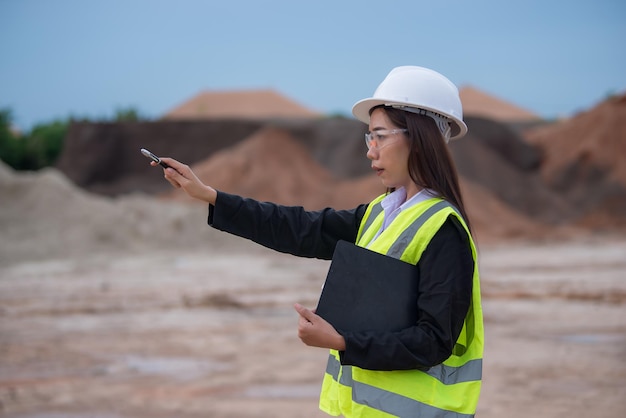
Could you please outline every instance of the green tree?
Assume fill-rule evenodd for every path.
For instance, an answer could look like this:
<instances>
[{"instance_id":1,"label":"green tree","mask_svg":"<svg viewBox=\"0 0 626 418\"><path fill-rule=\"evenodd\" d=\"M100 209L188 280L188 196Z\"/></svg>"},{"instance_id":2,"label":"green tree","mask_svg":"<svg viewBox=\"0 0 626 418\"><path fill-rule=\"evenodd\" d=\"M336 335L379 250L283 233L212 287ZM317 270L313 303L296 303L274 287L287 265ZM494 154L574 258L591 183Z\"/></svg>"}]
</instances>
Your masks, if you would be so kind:
<instances>
[{"instance_id":1,"label":"green tree","mask_svg":"<svg viewBox=\"0 0 626 418\"><path fill-rule=\"evenodd\" d=\"M69 124L68 120L56 120L49 123L39 123L27 134L17 134L11 130L12 112L8 109L1 109L0 114L0 159L10 166L17 170L37 170L55 163L62 149L64 140Z\"/></svg>"},{"instance_id":2,"label":"green tree","mask_svg":"<svg viewBox=\"0 0 626 418\"><path fill-rule=\"evenodd\" d=\"M129 106L128 108L120 108L115 111L114 121L118 122L139 121L143 119L138 110Z\"/></svg>"},{"instance_id":3,"label":"green tree","mask_svg":"<svg viewBox=\"0 0 626 418\"><path fill-rule=\"evenodd\" d=\"M10 109L0 109L0 159L10 166L14 168L18 167L21 163L22 157L24 152L23 149L23 143L19 137L11 129L12 117L12 113Z\"/></svg>"},{"instance_id":4,"label":"green tree","mask_svg":"<svg viewBox=\"0 0 626 418\"><path fill-rule=\"evenodd\" d=\"M19 134L11 130L12 114L11 109L0 109L0 159L17 170L37 170L54 164L62 152L65 138L71 121L89 122L89 118L77 118L69 117L65 119L58 119L50 122L37 124L26 134ZM117 108L112 119L113 122L122 122L146 120L134 107Z\"/></svg>"},{"instance_id":5,"label":"green tree","mask_svg":"<svg viewBox=\"0 0 626 418\"><path fill-rule=\"evenodd\" d=\"M54 164L62 151L64 141L69 125L68 120L55 120L49 123L38 124L34 127L26 138L27 169L39 169Z\"/></svg>"}]
</instances>

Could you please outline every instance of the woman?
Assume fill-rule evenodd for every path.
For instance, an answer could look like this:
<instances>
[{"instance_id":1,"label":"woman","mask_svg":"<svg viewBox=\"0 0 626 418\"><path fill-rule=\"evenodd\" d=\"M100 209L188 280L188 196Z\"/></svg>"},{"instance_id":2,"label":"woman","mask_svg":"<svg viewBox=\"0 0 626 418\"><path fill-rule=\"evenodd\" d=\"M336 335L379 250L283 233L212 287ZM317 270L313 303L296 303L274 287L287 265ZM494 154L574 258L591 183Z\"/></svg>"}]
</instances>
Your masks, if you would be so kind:
<instances>
[{"instance_id":1,"label":"woman","mask_svg":"<svg viewBox=\"0 0 626 418\"><path fill-rule=\"evenodd\" d=\"M457 88L441 74L423 67L405 66L393 69L370 98L356 102L352 114L370 126L366 135L367 157L388 192L369 203L350 210L325 210L308 212L299 207L288 207L246 199L220 192L202 183L187 166L169 158L161 159L171 167L165 169L165 178L174 186L183 189L191 196L209 203L209 224L218 229L250 239L270 248L300 256L330 259L339 239L418 265L418 320L415 325L397 332L339 332L311 310L296 304L295 309L299 314L298 335L306 345L331 349L320 398L320 408L331 415L350 417L466 417L474 415L480 391L483 347L483 330L476 248L473 242L455 168L446 144L450 139L462 137L468 131L462 119L462 110Z\"/></svg>"}]
</instances>

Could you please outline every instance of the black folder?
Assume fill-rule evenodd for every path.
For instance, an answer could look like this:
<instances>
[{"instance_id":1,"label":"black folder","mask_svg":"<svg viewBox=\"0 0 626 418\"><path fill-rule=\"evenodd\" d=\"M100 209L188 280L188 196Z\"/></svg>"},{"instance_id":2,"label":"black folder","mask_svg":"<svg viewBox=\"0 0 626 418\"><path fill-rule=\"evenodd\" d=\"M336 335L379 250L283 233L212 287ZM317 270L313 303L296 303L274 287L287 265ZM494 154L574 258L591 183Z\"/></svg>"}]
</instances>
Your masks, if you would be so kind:
<instances>
[{"instance_id":1,"label":"black folder","mask_svg":"<svg viewBox=\"0 0 626 418\"><path fill-rule=\"evenodd\" d=\"M417 321L417 301L419 276L418 269L415 265L360 247L346 241L339 241L336 246L324 286L315 312L340 331L397 331L415 325Z\"/></svg>"}]
</instances>

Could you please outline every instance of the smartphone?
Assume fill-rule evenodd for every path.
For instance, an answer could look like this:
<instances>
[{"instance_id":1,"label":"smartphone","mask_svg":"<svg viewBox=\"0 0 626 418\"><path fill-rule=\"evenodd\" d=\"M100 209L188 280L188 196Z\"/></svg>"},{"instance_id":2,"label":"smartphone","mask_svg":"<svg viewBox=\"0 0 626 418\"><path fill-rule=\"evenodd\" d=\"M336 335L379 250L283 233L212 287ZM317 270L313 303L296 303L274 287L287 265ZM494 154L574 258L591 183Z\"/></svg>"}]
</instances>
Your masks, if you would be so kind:
<instances>
[{"instance_id":1,"label":"smartphone","mask_svg":"<svg viewBox=\"0 0 626 418\"><path fill-rule=\"evenodd\" d=\"M161 159L154 154L148 150L144 148L140 150L143 155L148 158L162 166L164 168L169 168L169 165L168 165L162 161L161 160Z\"/></svg>"}]
</instances>

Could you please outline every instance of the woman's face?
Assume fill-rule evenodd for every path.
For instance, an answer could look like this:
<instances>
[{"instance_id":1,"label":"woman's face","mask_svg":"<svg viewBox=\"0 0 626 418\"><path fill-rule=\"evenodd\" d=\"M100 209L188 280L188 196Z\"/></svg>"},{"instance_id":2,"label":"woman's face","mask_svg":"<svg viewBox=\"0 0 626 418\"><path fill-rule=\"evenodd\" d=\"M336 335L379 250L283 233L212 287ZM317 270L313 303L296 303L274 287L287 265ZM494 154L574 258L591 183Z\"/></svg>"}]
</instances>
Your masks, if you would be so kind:
<instances>
[{"instance_id":1,"label":"woman's face","mask_svg":"<svg viewBox=\"0 0 626 418\"><path fill-rule=\"evenodd\" d=\"M383 109L375 109L370 116L369 132L374 134L375 139L377 131L382 135L379 147L374 146L367 151L367 158L371 160L371 165L384 185L389 188L394 188L405 187L407 194L407 199L411 197L419 191L417 186L412 180L409 174L408 168L409 146L409 140L404 132L388 133L391 131L399 128L391 123ZM376 146L376 141L372 144Z\"/></svg>"}]
</instances>

